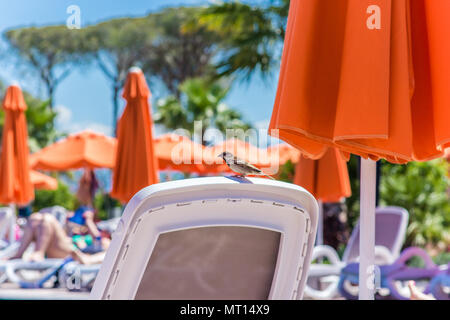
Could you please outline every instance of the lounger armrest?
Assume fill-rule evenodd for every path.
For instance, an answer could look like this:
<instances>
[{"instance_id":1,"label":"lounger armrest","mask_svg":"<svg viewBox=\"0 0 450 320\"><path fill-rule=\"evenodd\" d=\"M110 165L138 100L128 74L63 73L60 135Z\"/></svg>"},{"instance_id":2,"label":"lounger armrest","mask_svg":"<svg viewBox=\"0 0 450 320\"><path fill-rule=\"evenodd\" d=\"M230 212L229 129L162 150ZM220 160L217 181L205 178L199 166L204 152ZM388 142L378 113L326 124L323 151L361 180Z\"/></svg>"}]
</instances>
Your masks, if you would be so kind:
<instances>
[{"instance_id":1,"label":"lounger armrest","mask_svg":"<svg viewBox=\"0 0 450 320\"><path fill-rule=\"evenodd\" d=\"M378 265L383 265L392 264L395 260L395 258L390 250L384 246L375 246L375 263Z\"/></svg>"},{"instance_id":2,"label":"lounger armrest","mask_svg":"<svg viewBox=\"0 0 450 320\"><path fill-rule=\"evenodd\" d=\"M327 258L330 262L332 265L342 264L342 263L335 249L330 246L324 245L320 245L314 247L312 255L312 261L313 261L319 258Z\"/></svg>"}]
</instances>

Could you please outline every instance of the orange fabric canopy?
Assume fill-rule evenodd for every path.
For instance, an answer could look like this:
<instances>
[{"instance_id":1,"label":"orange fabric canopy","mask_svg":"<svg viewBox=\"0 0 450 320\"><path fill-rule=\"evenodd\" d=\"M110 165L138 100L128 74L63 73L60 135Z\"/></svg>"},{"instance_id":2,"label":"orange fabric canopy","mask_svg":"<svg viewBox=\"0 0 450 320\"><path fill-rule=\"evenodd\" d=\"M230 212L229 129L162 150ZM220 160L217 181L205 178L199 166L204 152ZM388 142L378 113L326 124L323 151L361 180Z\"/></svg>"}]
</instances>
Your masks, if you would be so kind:
<instances>
[{"instance_id":1,"label":"orange fabric canopy","mask_svg":"<svg viewBox=\"0 0 450 320\"><path fill-rule=\"evenodd\" d=\"M210 156L205 150L207 149L202 145L194 142L187 137L170 133L157 137L154 141L155 154L158 160L158 165L160 170L173 170L191 173L205 174L214 172L215 167L208 157Z\"/></svg>"},{"instance_id":2,"label":"orange fabric canopy","mask_svg":"<svg viewBox=\"0 0 450 320\"><path fill-rule=\"evenodd\" d=\"M284 164L289 160L294 163L297 163L301 153L296 149L284 143L271 146L267 148L259 148L249 143L236 138L232 138L221 143L213 147L207 148L206 152L210 158L216 159L215 170L209 170L216 172L232 172L225 164L224 165L222 160L217 158L220 153L227 151L259 168L263 169L264 172L270 175L273 175L277 173L280 166Z\"/></svg>"},{"instance_id":3,"label":"orange fabric canopy","mask_svg":"<svg viewBox=\"0 0 450 320\"><path fill-rule=\"evenodd\" d=\"M26 204L34 198L34 192L30 177L28 138L27 126L25 112L27 108L21 89L17 85L13 85L7 88L3 102L3 108L5 112L5 121L3 129L1 154L0 159L0 203L5 203Z\"/></svg>"},{"instance_id":4,"label":"orange fabric canopy","mask_svg":"<svg viewBox=\"0 0 450 320\"><path fill-rule=\"evenodd\" d=\"M116 161L113 173L113 187L111 193L112 196L124 202L128 202L136 192L147 186L158 182L158 165L154 150L153 142L152 123L150 113L149 99L151 94L146 82L144 75L141 70L133 70L129 72L124 88L123 95L127 102L125 109L118 123L117 133L118 141Z\"/></svg>"},{"instance_id":5,"label":"orange fabric canopy","mask_svg":"<svg viewBox=\"0 0 450 320\"><path fill-rule=\"evenodd\" d=\"M322 200L324 202L339 202L341 198L351 196L351 189L346 161L342 157L337 149L333 148L329 148L325 153L323 157L318 160L312 160L301 156L296 167L294 183L303 187L313 194L318 200Z\"/></svg>"},{"instance_id":6,"label":"orange fabric canopy","mask_svg":"<svg viewBox=\"0 0 450 320\"><path fill-rule=\"evenodd\" d=\"M271 160L277 161L274 165L278 166L279 164L276 158L271 158L270 154L269 154L267 149L262 149L255 146L249 143L236 138L232 138L221 143L209 149L208 152L211 156L216 158L218 162L217 163L218 172L230 172L230 169L225 165L221 159L217 158L219 154L225 151L230 152L238 158L246 161L251 164L263 169L265 168L268 169L272 166ZM271 174L271 172L267 172L265 173Z\"/></svg>"},{"instance_id":7,"label":"orange fabric canopy","mask_svg":"<svg viewBox=\"0 0 450 320\"><path fill-rule=\"evenodd\" d=\"M271 157L276 156L280 159L279 160L280 165L284 165L287 161L291 161L293 163L297 163L299 160L301 153L296 149L287 144L283 143L275 145L274 145L267 148L267 152Z\"/></svg>"},{"instance_id":8,"label":"orange fabric canopy","mask_svg":"<svg viewBox=\"0 0 450 320\"><path fill-rule=\"evenodd\" d=\"M30 156L30 164L33 169L38 170L60 171L83 168L113 168L115 163L116 143L116 139L87 130L79 133L70 135L66 138L44 148Z\"/></svg>"},{"instance_id":9,"label":"orange fabric canopy","mask_svg":"<svg viewBox=\"0 0 450 320\"><path fill-rule=\"evenodd\" d=\"M52 190L56 190L58 187L58 181L54 178L44 174L38 171L32 170L30 172L30 179L35 189Z\"/></svg>"},{"instance_id":10,"label":"orange fabric canopy","mask_svg":"<svg viewBox=\"0 0 450 320\"><path fill-rule=\"evenodd\" d=\"M395 0L345 0L335 1L299 0L291 1L278 88L270 129L278 129L280 138L301 150L303 154L315 159L321 158L328 146L335 146L345 151L374 159L384 158L391 162L402 163L414 160L423 161L441 157L444 149L450 145L450 91L448 87L450 79L450 0Z\"/></svg>"}]
</instances>

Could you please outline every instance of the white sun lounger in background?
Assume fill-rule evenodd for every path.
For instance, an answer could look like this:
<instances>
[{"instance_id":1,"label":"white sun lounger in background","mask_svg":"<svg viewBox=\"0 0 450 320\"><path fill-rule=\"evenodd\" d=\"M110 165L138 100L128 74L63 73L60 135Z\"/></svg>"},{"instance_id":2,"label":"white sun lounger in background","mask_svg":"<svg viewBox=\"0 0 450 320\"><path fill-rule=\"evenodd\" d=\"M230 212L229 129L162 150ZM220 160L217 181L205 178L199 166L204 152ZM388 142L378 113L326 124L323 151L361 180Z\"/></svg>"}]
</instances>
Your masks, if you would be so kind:
<instances>
[{"instance_id":1,"label":"white sun lounger in background","mask_svg":"<svg viewBox=\"0 0 450 320\"><path fill-rule=\"evenodd\" d=\"M3 258L11 256L17 250L19 246L19 242L15 240L16 235L15 231L16 225L16 217L14 212L12 208L8 207L1 207L0 210L0 258Z\"/></svg>"},{"instance_id":2,"label":"white sun lounger in background","mask_svg":"<svg viewBox=\"0 0 450 320\"><path fill-rule=\"evenodd\" d=\"M128 204L117 229L113 235L112 241L91 292L91 299L302 299L316 233L318 206L316 200L304 189L295 185L266 179L226 177L209 177L167 182L150 186L137 193Z\"/></svg>"},{"instance_id":3,"label":"white sun lounger in background","mask_svg":"<svg viewBox=\"0 0 450 320\"><path fill-rule=\"evenodd\" d=\"M15 241L15 230L16 218L13 209L9 207L0 207L0 250L2 249L11 243Z\"/></svg>"},{"instance_id":4,"label":"white sun lounger in background","mask_svg":"<svg viewBox=\"0 0 450 320\"><path fill-rule=\"evenodd\" d=\"M359 243L360 231L358 222L353 231L347 245L341 260L334 248L325 245L317 246L313 249L312 259L313 261L327 258L329 264L317 263L312 263L309 272L309 282L317 280L322 288L318 289L309 284L306 285L305 292L305 296L315 299L331 299L338 294L338 288L339 278L342 268L349 263L358 261L359 257ZM375 215L376 232L375 237L375 262L378 266L392 263L399 256L405 238L409 215L408 211L399 207L377 207Z\"/></svg>"}]
</instances>

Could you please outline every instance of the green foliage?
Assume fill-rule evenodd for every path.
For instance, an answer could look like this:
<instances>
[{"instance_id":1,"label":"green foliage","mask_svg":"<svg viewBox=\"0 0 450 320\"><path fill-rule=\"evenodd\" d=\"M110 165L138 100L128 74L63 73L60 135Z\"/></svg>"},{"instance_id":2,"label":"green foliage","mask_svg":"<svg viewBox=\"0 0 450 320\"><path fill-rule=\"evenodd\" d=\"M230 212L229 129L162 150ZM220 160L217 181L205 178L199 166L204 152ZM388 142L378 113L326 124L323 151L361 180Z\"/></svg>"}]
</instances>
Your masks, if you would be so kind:
<instances>
[{"instance_id":1,"label":"green foliage","mask_svg":"<svg viewBox=\"0 0 450 320\"><path fill-rule=\"evenodd\" d=\"M352 193L350 197L346 198L345 203L348 209L347 214L348 223L350 228L353 228L356 224L359 218L360 204L360 174L359 170L360 170L358 163L358 157L354 155L351 155L350 159L347 164L351 188Z\"/></svg>"},{"instance_id":2,"label":"green foliage","mask_svg":"<svg viewBox=\"0 0 450 320\"><path fill-rule=\"evenodd\" d=\"M156 35L149 44L146 52L142 57L142 64L145 72L149 78L159 78L163 82L170 93L178 97L180 93L179 89L181 84L188 79L199 77L211 77L215 75L216 71L211 62L212 58L218 53L217 46L221 39L217 32L211 31L197 24L188 29L184 26L203 9L196 7L177 7L175 8L166 8L159 12L153 13L147 16L147 19L154 29Z\"/></svg>"},{"instance_id":3,"label":"green foliage","mask_svg":"<svg viewBox=\"0 0 450 320\"><path fill-rule=\"evenodd\" d=\"M292 160L288 160L285 164L281 165L279 171L277 178L278 180L290 183L293 183L294 178L295 174L295 164L290 161Z\"/></svg>"},{"instance_id":4,"label":"green foliage","mask_svg":"<svg viewBox=\"0 0 450 320\"><path fill-rule=\"evenodd\" d=\"M219 45L226 51L221 54L220 60L216 66L220 76L226 75L230 75L237 72L243 73L247 79L255 70L260 70L263 75L268 74L272 67L278 62L281 50L280 46L284 38L286 20L289 4L289 0L283 0L279 1L267 1L267 6L246 4L238 1L222 2L208 6L195 18L195 25L199 25L207 27L208 29L217 33L224 39Z\"/></svg>"},{"instance_id":5,"label":"green foliage","mask_svg":"<svg viewBox=\"0 0 450 320\"><path fill-rule=\"evenodd\" d=\"M105 220L109 218L112 210L117 207L121 207L121 203L117 200L113 198L110 197L109 193L98 192L95 197L94 202L94 206L97 212L97 217L101 220Z\"/></svg>"},{"instance_id":6,"label":"green foliage","mask_svg":"<svg viewBox=\"0 0 450 320\"><path fill-rule=\"evenodd\" d=\"M410 214L410 222L407 231L407 245L414 245L423 246L428 243L437 244L440 242L446 242L450 245L450 202L448 198L447 191L449 185L447 175L448 164L443 160L435 160L428 162L412 162L406 165L396 165L384 162L382 166L382 176L380 189L381 201L381 205L394 205L402 207L408 210Z\"/></svg>"},{"instance_id":7,"label":"green foliage","mask_svg":"<svg viewBox=\"0 0 450 320\"><path fill-rule=\"evenodd\" d=\"M222 102L228 93L228 89L218 82L214 82L199 78L195 78L186 81L181 85L180 89L184 96L180 100L173 96L164 99L160 99L157 103L157 111L153 118L155 123L163 124L167 129L175 129L182 128L187 130L192 134L194 131L194 121L201 121L203 130L202 135L202 139L207 128L214 127L224 133L226 129L238 129L247 130L252 126L244 122L240 113L231 109ZM207 141L202 141L204 145Z\"/></svg>"},{"instance_id":8,"label":"green foliage","mask_svg":"<svg viewBox=\"0 0 450 320\"><path fill-rule=\"evenodd\" d=\"M58 181L58 188L55 190L35 190L35 199L33 203L33 210L37 211L43 208L58 205L63 207L69 210L74 210L75 203L76 199L70 190L69 187L60 181Z\"/></svg>"},{"instance_id":9,"label":"green foliage","mask_svg":"<svg viewBox=\"0 0 450 320\"><path fill-rule=\"evenodd\" d=\"M39 99L35 98L28 93L24 91L24 97L28 107L26 111L27 124L29 137L29 144L31 153L35 152L53 142L54 142L59 135L54 128L54 120L58 113L51 109L49 105L49 101L42 101Z\"/></svg>"}]
</instances>

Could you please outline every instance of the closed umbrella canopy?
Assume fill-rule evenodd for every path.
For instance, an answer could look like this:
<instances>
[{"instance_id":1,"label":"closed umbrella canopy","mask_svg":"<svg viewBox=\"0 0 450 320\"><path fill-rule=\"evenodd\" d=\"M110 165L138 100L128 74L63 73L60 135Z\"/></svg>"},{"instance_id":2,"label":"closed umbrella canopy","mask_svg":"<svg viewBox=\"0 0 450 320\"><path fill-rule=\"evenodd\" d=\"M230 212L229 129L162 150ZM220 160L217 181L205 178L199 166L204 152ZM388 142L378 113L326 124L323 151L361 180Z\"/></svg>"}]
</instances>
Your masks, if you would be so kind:
<instances>
[{"instance_id":1,"label":"closed umbrella canopy","mask_svg":"<svg viewBox=\"0 0 450 320\"><path fill-rule=\"evenodd\" d=\"M339 202L342 198L351 196L351 189L347 166L346 162L340 154L339 150L330 147L325 153L323 157L318 160L312 160L301 156L296 166L294 183L303 187L313 194L315 198L324 202Z\"/></svg>"},{"instance_id":2,"label":"closed umbrella canopy","mask_svg":"<svg viewBox=\"0 0 450 320\"><path fill-rule=\"evenodd\" d=\"M34 198L34 191L30 179L29 155L27 126L25 112L27 107L20 87L15 84L7 88L3 102L3 108L5 112L5 121L3 130L1 156L0 157L0 203L26 204Z\"/></svg>"},{"instance_id":3,"label":"closed umbrella canopy","mask_svg":"<svg viewBox=\"0 0 450 320\"><path fill-rule=\"evenodd\" d=\"M450 0L395 0L349 0L335 1L299 0L291 1L276 100L269 128L280 130L273 133L300 150L310 158L317 159L324 155L330 145L375 161L382 157L393 163L404 163L414 160L423 161L441 157L445 148L450 145L450 127L447 122L450 117L450 41ZM375 162L364 159L361 164L361 207L360 298L373 300L373 286L368 285L374 259L375 187Z\"/></svg>"},{"instance_id":4,"label":"closed umbrella canopy","mask_svg":"<svg viewBox=\"0 0 450 320\"><path fill-rule=\"evenodd\" d=\"M44 148L30 156L30 164L33 169L37 170L62 171L83 168L113 168L115 163L116 145L116 139L87 130L74 134L70 135L66 138Z\"/></svg>"},{"instance_id":5,"label":"closed umbrella canopy","mask_svg":"<svg viewBox=\"0 0 450 320\"><path fill-rule=\"evenodd\" d=\"M154 150L153 142L152 123L150 113L149 99L151 94L146 82L144 75L140 69L134 68L129 72L123 92L123 97L127 102L125 109L118 123L117 134L118 142L115 166L113 172L113 186L111 194L114 197L124 202L128 202L135 193L147 186L158 182L158 165Z\"/></svg>"},{"instance_id":6,"label":"closed umbrella canopy","mask_svg":"<svg viewBox=\"0 0 450 320\"><path fill-rule=\"evenodd\" d=\"M447 122L450 117L450 91L448 85L450 78L450 2L446 0L428 1L352 0L334 1L300 0L291 2L278 90L270 128L279 130L280 137L313 158L320 158L330 144L346 151L374 159L383 158L398 164L414 160L428 160L442 156L443 149L450 144L450 127ZM380 21L379 29L376 21Z\"/></svg>"},{"instance_id":7,"label":"closed umbrella canopy","mask_svg":"<svg viewBox=\"0 0 450 320\"><path fill-rule=\"evenodd\" d=\"M58 187L58 181L54 178L44 174L38 171L32 170L30 172L30 176L31 182L33 185L35 189L50 190L56 190Z\"/></svg>"}]
</instances>

